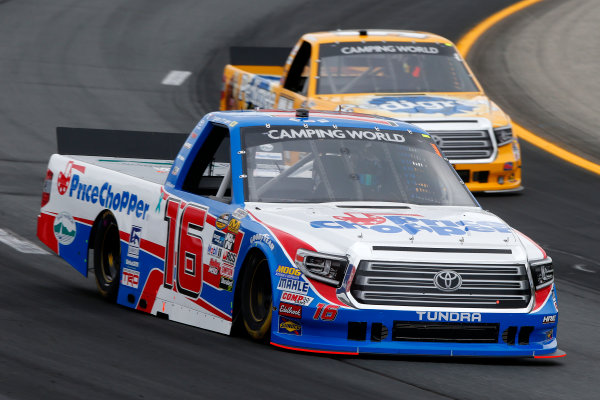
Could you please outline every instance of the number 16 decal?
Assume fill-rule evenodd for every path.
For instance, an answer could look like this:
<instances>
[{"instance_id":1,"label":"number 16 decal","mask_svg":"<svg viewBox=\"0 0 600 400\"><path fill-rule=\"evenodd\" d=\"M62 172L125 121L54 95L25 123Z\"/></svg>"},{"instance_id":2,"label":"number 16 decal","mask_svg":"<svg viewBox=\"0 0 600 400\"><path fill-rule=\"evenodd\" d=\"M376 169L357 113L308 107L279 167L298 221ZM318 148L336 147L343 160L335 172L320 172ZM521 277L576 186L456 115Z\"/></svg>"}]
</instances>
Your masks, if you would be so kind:
<instances>
[{"instance_id":1,"label":"number 16 decal","mask_svg":"<svg viewBox=\"0 0 600 400\"><path fill-rule=\"evenodd\" d=\"M166 249L164 283L164 288L173 289L174 281L177 286L177 291L194 299L198 297L202 288L202 261L203 243L201 235L206 219L207 210L195 204L186 204L181 214L177 225L177 218L179 213L181 201L169 198L165 207L165 219L168 224L168 233ZM175 252L177 232L179 234L177 251ZM175 268L177 272L175 280Z\"/></svg>"}]
</instances>

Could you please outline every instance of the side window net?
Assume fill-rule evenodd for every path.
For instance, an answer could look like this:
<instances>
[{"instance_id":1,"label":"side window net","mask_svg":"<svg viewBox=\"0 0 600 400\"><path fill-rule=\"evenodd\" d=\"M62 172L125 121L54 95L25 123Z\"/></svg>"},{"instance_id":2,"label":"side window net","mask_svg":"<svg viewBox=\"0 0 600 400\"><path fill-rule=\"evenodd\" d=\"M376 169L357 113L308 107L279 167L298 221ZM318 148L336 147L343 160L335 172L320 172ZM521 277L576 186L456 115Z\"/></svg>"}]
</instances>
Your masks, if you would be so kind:
<instances>
[{"instance_id":1,"label":"side window net","mask_svg":"<svg viewBox=\"0 0 600 400\"><path fill-rule=\"evenodd\" d=\"M194 160L183 184L182 190L199 195L212 198L212 199L229 203L231 200L231 175L229 130L224 126L213 124L213 127Z\"/></svg>"}]
</instances>

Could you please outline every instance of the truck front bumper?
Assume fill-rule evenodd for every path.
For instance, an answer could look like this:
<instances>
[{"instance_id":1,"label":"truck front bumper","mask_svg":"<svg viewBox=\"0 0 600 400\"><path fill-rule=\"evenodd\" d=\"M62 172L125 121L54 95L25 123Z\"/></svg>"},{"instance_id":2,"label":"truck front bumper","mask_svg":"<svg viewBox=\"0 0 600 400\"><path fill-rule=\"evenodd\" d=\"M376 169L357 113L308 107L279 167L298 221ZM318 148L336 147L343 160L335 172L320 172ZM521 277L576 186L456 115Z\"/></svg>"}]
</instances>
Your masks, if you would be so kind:
<instances>
[{"instance_id":1,"label":"truck front bumper","mask_svg":"<svg viewBox=\"0 0 600 400\"><path fill-rule=\"evenodd\" d=\"M496 159L490 163L457 163L453 165L461 178L472 192L494 192L498 191L511 192L522 190L520 146L516 140L514 142L499 147Z\"/></svg>"},{"instance_id":2,"label":"truck front bumper","mask_svg":"<svg viewBox=\"0 0 600 400\"><path fill-rule=\"evenodd\" d=\"M319 353L356 355L365 354L498 357L527 357L544 358L565 356L557 347L557 310L554 301L546 301L542 307L534 312L467 312L447 310L440 311L375 309L333 308L337 312L330 312L325 316L323 309L324 304L313 304L303 307L300 318L290 318L273 311L271 344L286 349ZM552 298L556 296L553 287Z\"/></svg>"}]
</instances>

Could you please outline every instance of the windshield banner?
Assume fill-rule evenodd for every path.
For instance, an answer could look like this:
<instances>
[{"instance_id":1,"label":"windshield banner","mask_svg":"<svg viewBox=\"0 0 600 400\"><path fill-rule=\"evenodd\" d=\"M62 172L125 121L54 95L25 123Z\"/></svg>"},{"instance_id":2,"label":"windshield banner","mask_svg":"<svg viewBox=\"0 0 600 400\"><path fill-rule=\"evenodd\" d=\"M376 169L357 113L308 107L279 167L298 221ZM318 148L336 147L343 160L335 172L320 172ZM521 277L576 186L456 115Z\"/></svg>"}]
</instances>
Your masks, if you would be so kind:
<instances>
[{"instance_id":1,"label":"windshield banner","mask_svg":"<svg viewBox=\"0 0 600 400\"><path fill-rule=\"evenodd\" d=\"M414 54L451 56L456 53L454 47L450 45L433 43L392 42L343 42L339 43L328 43L320 45L320 57L325 57L342 55L373 54Z\"/></svg>"},{"instance_id":2,"label":"windshield banner","mask_svg":"<svg viewBox=\"0 0 600 400\"><path fill-rule=\"evenodd\" d=\"M414 145L420 142L430 143L429 135L422 134L421 132L414 132L395 130L389 130L347 127L337 129L326 127L303 128L296 126L273 126L269 128L261 127L247 127L243 129L244 142L246 146L254 146L265 143L273 143L283 141L318 139L349 140L354 140L374 142L385 142Z\"/></svg>"}]
</instances>

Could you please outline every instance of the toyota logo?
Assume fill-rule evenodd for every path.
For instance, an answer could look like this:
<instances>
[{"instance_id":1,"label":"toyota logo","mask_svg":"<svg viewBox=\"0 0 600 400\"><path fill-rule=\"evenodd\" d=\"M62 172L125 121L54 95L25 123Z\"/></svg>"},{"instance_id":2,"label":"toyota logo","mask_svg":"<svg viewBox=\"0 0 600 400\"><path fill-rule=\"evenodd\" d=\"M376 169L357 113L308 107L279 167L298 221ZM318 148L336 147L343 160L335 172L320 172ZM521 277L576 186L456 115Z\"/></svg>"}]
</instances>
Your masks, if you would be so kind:
<instances>
[{"instance_id":1,"label":"toyota logo","mask_svg":"<svg viewBox=\"0 0 600 400\"><path fill-rule=\"evenodd\" d=\"M443 291L454 291L460 288L462 283L462 279L460 275L456 272L451 270L442 270L435 275L433 279L434 285L439 289Z\"/></svg>"}]
</instances>

